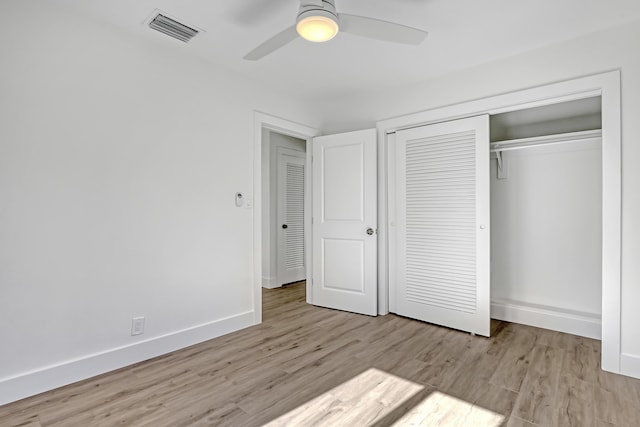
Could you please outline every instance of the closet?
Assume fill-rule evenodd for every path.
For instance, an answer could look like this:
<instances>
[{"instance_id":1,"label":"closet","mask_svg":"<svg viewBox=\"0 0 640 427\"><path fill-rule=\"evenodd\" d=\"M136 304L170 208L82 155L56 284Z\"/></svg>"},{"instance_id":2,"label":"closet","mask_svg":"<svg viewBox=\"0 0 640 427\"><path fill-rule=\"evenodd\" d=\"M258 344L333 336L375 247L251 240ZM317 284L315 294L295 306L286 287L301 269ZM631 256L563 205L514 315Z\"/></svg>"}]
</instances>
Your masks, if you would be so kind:
<instances>
[{"instance_id":1,"label":"closet","mask_svg":"<svg viewBox=\"0 0 640 427\"><path fill-rule=\"evenodd\" d=\"M389 250L390 312L482 335L489 335L489 317L600 339L601 334L602 277L602 104L600 95L502 113L488 114L398 130L389 143Z\"/></svg>"},{"instance_id":2,"label":"closet","mask_svg":"<svg viewBox=\"0 0 640 427\"><path fill-rule=\"evenodd\" d=\"M490 118L491 136L491 313L494 318L601 339L602 281L602 161L601 98L595 97L560 104L495 115Z\"/></svg>"}]
</instances>

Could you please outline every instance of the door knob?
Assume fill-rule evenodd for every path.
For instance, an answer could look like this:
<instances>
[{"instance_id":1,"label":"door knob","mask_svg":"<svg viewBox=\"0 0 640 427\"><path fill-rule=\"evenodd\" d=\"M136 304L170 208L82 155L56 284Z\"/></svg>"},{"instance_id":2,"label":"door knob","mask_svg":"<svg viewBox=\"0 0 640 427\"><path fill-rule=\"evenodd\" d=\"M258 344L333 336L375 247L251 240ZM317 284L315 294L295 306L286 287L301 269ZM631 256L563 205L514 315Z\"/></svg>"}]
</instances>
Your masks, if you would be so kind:
<instances>
[{"instance_id":1,"label":"door knob","mask_svg":"<svg viewBox=\"0 0 640 427\"><path fill-rule=\"evenodd\" d=\"M368 235L372 235L374 234L374 230L372 228L368 228L366 231L366 232Z\"/></svg>"},{"instance_id":2,"label":"door knob","mask_svg":"<svg viewBox=\"0 0 640 427\"><path fill-rule=\"evenodd\" d=\"M283 229L287 229L288 227L288 225L287 224L283 224L282 227Z\"/></svg>"}]
</instances>

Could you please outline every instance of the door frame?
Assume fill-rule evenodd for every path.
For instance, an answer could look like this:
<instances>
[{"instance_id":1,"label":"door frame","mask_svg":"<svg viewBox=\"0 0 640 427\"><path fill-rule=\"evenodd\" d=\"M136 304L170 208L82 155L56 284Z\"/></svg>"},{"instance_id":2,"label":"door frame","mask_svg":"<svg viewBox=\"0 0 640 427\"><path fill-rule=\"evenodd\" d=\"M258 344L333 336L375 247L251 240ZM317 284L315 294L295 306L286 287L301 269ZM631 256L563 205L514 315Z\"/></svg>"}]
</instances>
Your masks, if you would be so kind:
<instances>
[{"instance_id":1,"label":"door frame","mask_svg":"<svg viewBox=\"0 0 640 427\"><path fill-rule=\"evenodd\" d=\"M397 130L404 129L484 114L492 115L597 96L602 96L602 168L603 191L602 234L602 369L616 373L630 372L625 366L621 349L621 84L620 69L608 72L494 96L384 120L377 122L379 163L379 310L382 315L389 312L389 241L388 237L389 223L388 209L389 193L389 142Z\"/></svg>"},{"instance_id":2,"label":"door frame","mask_svg":"<svg viewBox=\"0 0 640 427\"><path fill-rule=\"evenodd\" d=\"M308 237L305 242L305 256L307 284L307 302L311 303L310 296L311 276L312 272L311 263L311 195L311 158L313 137L321 135L319 130L312 127L258 111L254 111L253 190L254 201L253 224L253 302L254 324L262 323L262 217L263 213L262 190L263 183L262 172L263 130L267 130L301 139L306 141L305 188L305 233Z\"/></svg>"}]
</instances>

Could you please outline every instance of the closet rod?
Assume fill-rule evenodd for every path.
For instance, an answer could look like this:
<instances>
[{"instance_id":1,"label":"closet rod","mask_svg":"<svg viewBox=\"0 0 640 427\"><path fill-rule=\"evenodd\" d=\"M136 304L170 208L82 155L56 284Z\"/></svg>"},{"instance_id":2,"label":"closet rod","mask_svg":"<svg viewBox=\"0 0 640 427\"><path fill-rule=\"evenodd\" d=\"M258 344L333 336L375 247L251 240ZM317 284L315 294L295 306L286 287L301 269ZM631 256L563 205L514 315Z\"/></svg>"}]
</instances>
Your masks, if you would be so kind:
<instances>
[{"instance_id":1,"label":"closet rod","mask_svg":"<svg viewBox=\"0 0 640 427\"><path fill-rule=\"evenodd\" d=\"M589 131L584 131L537 137L519 139L495 142L490 144L490 152L494 153L540 146L554 145L558 144L580 142L587 142L591 140L602 138L602 130L591 130Z\"/></svg>"},{"instance_id":2,"label":"closet rod","mask_svg":"<svg viewBox=\"0 0 640 427\"><path fill-rule=\"evenodd\" d=\"M602 130L592 130L552 135L519 139L495 142L490 144L490 153L496 153L497 158L499 177L503 176L503 165L502 152L527 148L579 142L587 142L602 138Z\"/></svg>"}]
</instances>

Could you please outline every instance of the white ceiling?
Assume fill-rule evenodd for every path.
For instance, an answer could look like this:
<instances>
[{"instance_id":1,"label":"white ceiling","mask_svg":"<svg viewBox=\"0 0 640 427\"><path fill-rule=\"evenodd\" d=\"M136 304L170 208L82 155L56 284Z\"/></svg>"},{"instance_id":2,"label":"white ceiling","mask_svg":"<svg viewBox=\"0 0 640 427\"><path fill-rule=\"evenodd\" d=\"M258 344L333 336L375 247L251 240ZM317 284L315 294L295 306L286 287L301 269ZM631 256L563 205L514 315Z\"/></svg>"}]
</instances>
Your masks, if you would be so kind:
<instances>
[{"instance_id":1,"label":"white ceiling","mask_svg":"<svg viewBox=\"0 0 640 427\"><path fill-rule=\"evenodd\" d=\"M316 44L299 39L257 62L242 60L246 53L271 36L295 22L299 0L59 0L81 13L107 22L130 32L132 37L144 37L155 43L164 43L176 49L185 49L234 71L278 88L289 89L305 96L323 98L335 93L356 92L417 82L450 72L579 36L640 18L640 0L335 0L338 12L363 15L419 28L429 31L428 39L420 46L403 46L341 33L328 43ZM148 29L143 23L156 8L185 23L206 31L193 39L188 45Z\"/></svg>"}]
</instances>

